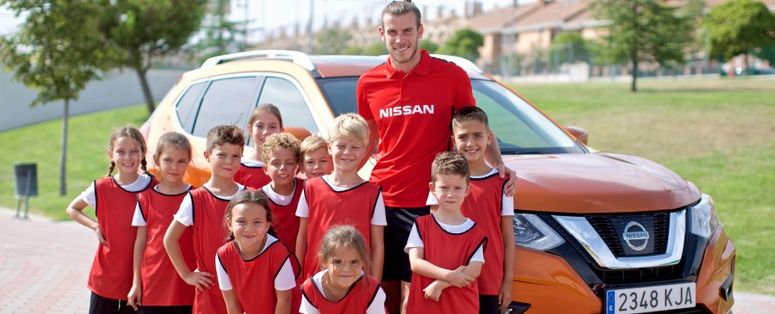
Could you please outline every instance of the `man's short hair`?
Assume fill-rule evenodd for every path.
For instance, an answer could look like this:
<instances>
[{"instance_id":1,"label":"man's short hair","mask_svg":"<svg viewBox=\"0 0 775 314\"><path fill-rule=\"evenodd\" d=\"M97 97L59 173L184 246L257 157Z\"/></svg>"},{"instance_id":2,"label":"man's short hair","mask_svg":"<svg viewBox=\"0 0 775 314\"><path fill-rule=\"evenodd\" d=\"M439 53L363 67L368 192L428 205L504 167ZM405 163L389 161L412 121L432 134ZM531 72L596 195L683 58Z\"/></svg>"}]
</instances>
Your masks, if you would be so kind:
<instances>
[{"instance_id":1,"label":"man's short hair","mask_svg":"<svg viewBox=\"0 0 775 314\"><path fill-rule=\"evenodd\" d=\"M380 17L382 19L386 15L398 16L410 13L414 13L416 18L417 25L418 29L421 24L421 13L419 9L415 5L412 1L392 1L384 8ZM384 21L383 24L384 27Z\"/></svg>"}]
</instances>

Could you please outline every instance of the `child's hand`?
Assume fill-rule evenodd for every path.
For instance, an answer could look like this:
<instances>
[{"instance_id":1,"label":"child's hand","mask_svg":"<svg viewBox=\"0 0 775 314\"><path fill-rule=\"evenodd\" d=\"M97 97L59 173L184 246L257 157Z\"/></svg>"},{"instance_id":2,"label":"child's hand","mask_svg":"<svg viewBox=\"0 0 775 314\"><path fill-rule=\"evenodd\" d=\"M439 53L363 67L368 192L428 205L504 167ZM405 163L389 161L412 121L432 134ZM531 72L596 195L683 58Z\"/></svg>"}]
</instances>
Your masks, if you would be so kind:
<instances>
[{"instance_id":1,"label":"child's hand","mask_svg":"<svg viewBox=\"0 0 775 314\"><path fill-rule=\"evenodd\" d=\"M511 280L504 280L500 290L499 297L499 301L500 309L501 313L505 313L512 300L512 284Z\"/></svg>"},{"instance_id":2,"label":"child's hand","mask_svg":"<svg viewBox=\"0 0 775 314\"><path fill-rule=\"evenodd\" d=\"M440 284L441 283L437 280L433 282L425 288L423 289L424 293L424 297L427 299L430 299L438 302L441 294L444 289Z\"/></svg>"},{"instance_id":3,"label":"child's hand","mask_svg":"<svg viewBox=\"0 0 775 314\"><path fill-rule=\"evenodd\" d=\"M456 287L464 287L471 283L476 279L464 273L463 272L464 266L461 266L454 270L449 272L445 279L445 281Z\"/></svg>"},{"instance_id":4,"label":"child's hand","mask_svg":"<svg viewBox=\"0 0 775 314\"><path fill-rule=\"evenodd\" d=\"M96 235L99 242L104 245L107 244L107 243L99 227L99 224L97 224L93 229Z\"/></svg>"},{"instance_id":5,"label":"child's hand","mask_svg":"<svg viewBox=\"0 0 775 314\"><path fill-rule=\"evenodd\" d=\"M187 284L197 287L195 288L201 291L204 291L211 288L213 285L212 279L213 275L207 272L201 272L198 270L196 270L183 277L183 279Z\"/></svg>"},{"instance_id":6,"label":"child's hand","mask_svg":"<svg viewBox=\"0 0 775 314\"><path fill-rule=\"evenodd\" d=\"M132 307L136 311L138 311L141 304L142 289L139 285L135 285L133 284L127 296L127 304Z\"/></svg>"}]
</instances>

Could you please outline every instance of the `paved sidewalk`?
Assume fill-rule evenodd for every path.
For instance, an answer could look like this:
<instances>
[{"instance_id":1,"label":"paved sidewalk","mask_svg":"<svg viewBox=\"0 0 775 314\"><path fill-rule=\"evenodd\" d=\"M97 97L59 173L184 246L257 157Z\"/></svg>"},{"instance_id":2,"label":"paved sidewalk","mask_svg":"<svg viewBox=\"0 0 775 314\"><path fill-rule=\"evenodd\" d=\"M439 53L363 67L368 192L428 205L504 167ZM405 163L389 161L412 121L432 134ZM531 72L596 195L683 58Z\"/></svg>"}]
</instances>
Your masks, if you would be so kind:
<instances>
[{"instance_id":1,"label":"paved sidewalk","mask_svg":"<svg viewBox=\"0 0 775 314\"><path fill-rule=\"evenodd\" d=\"M0 313L88 313L89 291L86 287L87 276L97 245L95 236L85 228L72 222L57 222L31 215L29 220L15 219L13 211L0 208Z\"/></svg>"},{"instance_id":2,"label":"paved sidewalk","mask_svg":"<svg viewBox=\"0 0 775 314\"><path fill-rule=\"evenodd\" d=\"M0 207L0 313L84 313L88 312L89 292L85 285L97 243L94 234L85 228L73 222L54 222L45 218L32 215L28 221L13 218L14 212ZM760 313L775 313L775 297L741 292L735 294L736 303L733 309L735 314Z\"/></svg>"}]
</instances>

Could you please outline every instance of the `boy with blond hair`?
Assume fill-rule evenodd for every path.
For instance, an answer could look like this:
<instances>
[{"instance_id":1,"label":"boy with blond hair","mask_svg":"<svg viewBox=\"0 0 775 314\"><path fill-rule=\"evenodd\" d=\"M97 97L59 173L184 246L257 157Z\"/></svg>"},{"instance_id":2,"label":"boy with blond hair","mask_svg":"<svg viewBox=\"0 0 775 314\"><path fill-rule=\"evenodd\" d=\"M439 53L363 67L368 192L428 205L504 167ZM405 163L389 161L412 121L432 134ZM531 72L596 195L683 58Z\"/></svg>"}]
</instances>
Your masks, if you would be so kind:
<instances>
[{"instance_id":1,"label":"boy with blond hair","mask_svg":"<svg viewBox=\"0 0 775 314\"><path fill-rule=\"evenodd\" d=\"M320 271L320 263L318 255L320 240L328 229L335 225L347 224L352 225L362 234L367 245L371 268L369 272L377 281L381 279L384 255L383 229L386 224L384 204L382 199L380 187L360 177L357 173L362 160L366 157L369 134L368 125L362 117L356 114L349 113L337 117L328 132L329 152L332 157L334 169L331 174L308 180L305 184L303 195L296 212L301 221L296 246L296 255L302 263L304 279Z\"/></svg>"}]
</instances>

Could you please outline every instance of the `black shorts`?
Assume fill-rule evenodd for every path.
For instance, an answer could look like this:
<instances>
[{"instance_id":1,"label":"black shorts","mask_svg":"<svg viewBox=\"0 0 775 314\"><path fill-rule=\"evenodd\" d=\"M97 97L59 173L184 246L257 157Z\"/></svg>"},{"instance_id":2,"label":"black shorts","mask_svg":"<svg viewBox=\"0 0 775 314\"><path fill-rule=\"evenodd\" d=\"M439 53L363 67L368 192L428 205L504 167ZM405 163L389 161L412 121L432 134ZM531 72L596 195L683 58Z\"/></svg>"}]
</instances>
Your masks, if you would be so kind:
<instances>
[{"instance_id":1,"label":"black shorts","mask_svg":"<svg viewBox=\"0 0 775 314\"><path fill-rule=\"evenodd\" d=\"M103 297L91 292L90 301L89 314L97 314L120 313L136 313L134 309L128 305L126 300L119 300Z\"/></svg>"},{"instance_id":2,"label":"black shorts","mask_svg":"<svg viewBox=\"0 0 775 314\"><path fill-rule=\"evenodd\" d=\"M385 254L383 272L383 280L387 281L394 280L399 280L407 282L411 282L411 271L408 256L404 250L411 229L417 217L429 214L429 207L411 208L395 208L386 206L385 211L387 224L384 234L384 250Z\"/></svg>"},{"instance_id":3,"label":"black shorts","mask_svg":"<svg viewBox=\"0 0 775 314\"><path fill-rule=\"evenodd\" d=\"M495 295L487 295L479 294L479 305L480 309L479 314L500 314L499 305L499 296Z\"/></svg>"}]
</instances>

